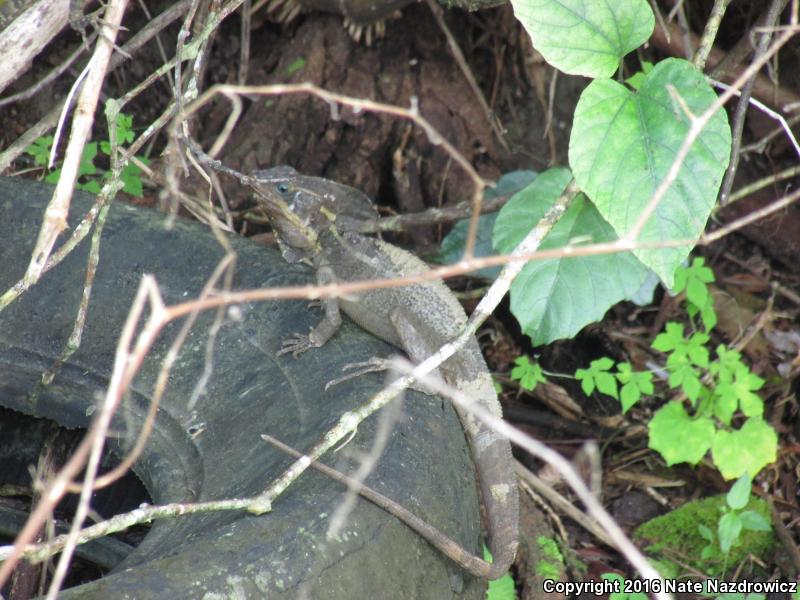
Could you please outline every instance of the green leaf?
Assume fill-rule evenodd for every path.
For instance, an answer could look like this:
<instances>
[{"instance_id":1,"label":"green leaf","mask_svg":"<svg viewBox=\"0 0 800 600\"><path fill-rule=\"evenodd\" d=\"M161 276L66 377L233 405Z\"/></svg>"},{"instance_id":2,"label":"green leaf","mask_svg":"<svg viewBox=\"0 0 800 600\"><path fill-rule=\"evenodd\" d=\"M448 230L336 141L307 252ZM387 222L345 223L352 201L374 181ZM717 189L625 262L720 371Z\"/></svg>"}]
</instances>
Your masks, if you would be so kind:
<instances>
[{"instance_id":1,"label":"green leaf","mask_svg":"<svg viewBox=\"0 0 800 600\"><path fill-rule=\"evenodd\" d=\"M660 453L668 465L684 462L695 464L703 457L711 446L715 431L713 422L708 417L700 417L693 419L687 414L680 402L670 401L655 413L649 424L649 447Z\"/></svg>"},{"instance_id":2,"label":"green leaf","mask_svg":"<svg viewBox=\"0 0 800 600\"><path fill-rule=\"evenodd\" d=\"M726 496L726 502L729 507L735 510L742 510L747 504L750 498L752 478L746 474L744 474L737 480L728 492Z\"/></svg>"},{"instance_id":3,"label":"green leaf","mask_svg":"<svg viewBox=\"0 0 800 600\"><path fill-rule=\"evenodd\" d=\"M718 535L720 543L720 547L723 553L727 554L733 546L738 541L742 527L742 523L738 513L732 512L728 512L721 517L718 524Z\"/></svg>"},{"instance_id":4,"label":"green leaf","mask_svg":"<svg viewBox=\"0 0 800 600\"><path fill-rule=\"evenodd\" d=\"M699 309L706 307L711 304L713 308L713 302L710 294L707 285L715 280L713 272L709 267L705 266L704 258L700 257L695 257L689 267L680 267L676 270L675 275L674 292L686 291L687 299Z\"/></svg>"},{"instance_id":5,"label":"green leaf","mask_svg":"<svg viewBox=\"0 0 800 600\"><path fill-rule=\"evenodd\" d=\"M732 381L738 369L744 366L741 355L738 351L730 350L725 346L721 344L716 347L717 360L709 366L709 371L721 381L726 382Z\"/></svg>"},{"instance_id":6,"label":"green leaf","mask_svg":"<svg viewBox=\"0 0 800 600\"><path fill-rule=\"evenodd\" d=\"M620 363L617 367L616 377L622 385L620 392L620 400L624 414L640 399L642 395L648 395L653 393L654 389L652 381L653 374L649 371L637 372L633 370L630 363Z\"/></svg>"},{"instance_id":7,"label":"green leaf","mask_svg":"<svg viewBox=\"0 0 800 600\"><path fill-rule=\"evenodd\" d=\"M668 322L665 327L665 331L656 336L651 346L658 351L666 353L676 349L684 343L683 331L683 327L680 323L674 322Z\"/></svg>"},{"instance_id":8,"label":"green leaf","mask_svg":"<svg viewBox=\"0 0 800 600\"><path fill-rule=\"evenodd\" d=\"M142 171L138 166L131 162L126 165L123 169L120 176L123 183L123 191L127 193L140 198L143 196ZM150 161L143 157L136 157L147 166Z\"/></svg>"},{"instance_id":9,"label":"green leaf","mask_svg":"<svg viewBox=\"0 0 800 600\"><path fill-rule=\"evenodd\" d=\"M670 96L669 89L674 89L686 107L695 115L701 113L717 98L703 76L690 62L672 58L656 64L638 91L632 92L622 84L612 80L595 80L584 90L576 108L569 149L569 159L576 181L619 235L626 235L637 221L657 187L667 174L689 130L689 119L680 105ZM729 160L731 137L726 114L723 109L714 115L690 150L673 183L639 236L641 242L662 242L666 240L698 238L704 228ZM690 245L678 248L652 248L635 250L636 256L659 275L668 288L672 287L674 271L689 254Z\"/></svg>"},{"instance_id":10,"label":"green leaf","mask_svg":"<svg viewBox=\"0 0 800 600\"><path fill-rule=\"evenodd\" d=\"M706 331L711 331L716 326L717 322L717 315L714 309L713 301L706 306L701 308L700 311L701 320Z\"/></svg>"},{"instance_id":11,"label":"green leaf","mask_svg":"<svg viewBox=\"0 0 800 600\"><path fill-rule=\"evenodd\" d=\"M289 76L300 70L306 66L307 60L305 57L299 57L292 61L286 68L286 75Z\"/></svg>"},{"instance_id":12,"label":"green leaf","mask_svg":"<svg viewBox=\"0 0 800 600\"><path fill-rule=\"evenodd\" d=\"M101 191L101 187L98 181L94 179L81 183L81 182L76 183L76 188L93 194L97 194Z\"/></svg>"},{"instance_id":13,"label":"green leaf","mask_svg":"<svg viewBox=\"0 0 800 600\"><path fill-rule=\"evenodd\" d=\"M77 175L79 177L83 175L93 175L97 173L97 170L93 162L98 152L98 145L95 141L91 143L86 144L82 153Z\"/></svg>"},{"instance_id":14,"label":"green leaf","mask_svg":"<svg viewBox=\"0 0 800 600\"><path fill-rule=\"evenodd\" d=\"M441 243L440 251L432 257L432 261L441 264L452 264L460 261L463 257L468 232L469 220L465 219L457 222ZM533 171L513 171L503 175L494 188L487 188L484 193L484 199L486 200L502 195L515 193L523 189L536 178L537 173ZM492 243L493 232L498 213L484 214L479 218L477 235L474 248L474 256L479 257L490 256L495 253ZM472 275L482 277L490 280L496 278L502 268L501 266L483 268L472 273Z\"/></svg>"},{"instance_id":15,"label":"green leaf","mask_svg":"<svg viewBox=\"0 0 800 600\"><path fill-rule=\"evenodd\" d=\"M765 380L750 372L748 368L743 365L736 372L734 383L734 388L739 401L739 407L744 414L749 417L762 417L764 408L764 402L755 392L761 388L765 382Z\"/></svg>"},{"instance_id":16,"label":"green leaf","mask_svg":"<svg viewBox=\"0 0 800 600\"><path fill-rule=\"evenodd\" d=\"M701 524L698 524L698 531L703 539L710 542L714 542L714 535L711 529L705 525Z\"/></svg>"},{"instance_id":17,"label":"green leaf","mask_svg":"<svg viewBox=\"0 0 800 600\"><path fill-rule=\"evenodd\" d=\"M726 426L730 426L731 420L737 408L737 404L735 393L729 389L730 384L724 383L718 386L715 390L715 397L713 414Z\"/></svg>"},{"instance_id":18,"label":"green leaf","mask_svg":"<svg viewBox=\"0 0 800 600\"><path fill-rule=\"evenodd\" d=\"M589 369L580 369L576 370L575 376L581 383L584 392L589 395L597 388L600 392L618 399L617 379L609 371L615 362L608 357L604 357L591 362Z\"/></svg>"},{"instance_id":19,"label":"green leaf","mask_svg":"<svg viewBox=\"0 0 800 600\"><path fill-rule=\"evenodd\" d=\"M712 457L715 464L725 479L735 479L746 473L753 477L765 466L775 461L777 453L777 434L771 426L759 418L749 418L740 429L730 432L722 430L715 432L712 448Z\"/></svg>"},{"instance_id":20,"label":"green leaf","mask_svg":"<svg viewBox=\"0 0 800 600\"><path fill-rule=\"evenodd\" d=\"M772 527L770 521L760 513L752 510L748 510L740 513L739 515L744 529L754 531L771 531Z\"/></svg>"},{"instance_id":21,"label":"green leaf","mask_svg":"<svg viewBox=\"0 0 800 600\"><path fill-rule=\"evenodd\" d=\"M489 582L486 598L486 600L516 600L516 594L514 582L511 576L508 573L499 579ZM492 558L490 552L484 546L484 559L491 562Z\"/></svg>"},{"instance_id":22,"label":"green leaf","mask_svg":"<svg viewBox=\"0 0 800 600\"><path fill-rule=\"evenodd\" d=\"M511 310L535 345L574 335L587 324L601 319L610 306L636 293L649 272L630 252L624 253L530 261L513 283L511 289ZM507 253L513 250L537 223L565 188L572 176L567 168L554 168L540 174L533 183L517 194L503 207L495 224L493 243L497 251ZM576 239L588 239L597 242L616 240L614 232L581 193L573 201L568 209L540 244L541 249L559 248Z\"/></svg>"},{"instance_id":23,"label":"green leaf","mask_svg":"<svg viewBox=\"0 0 800 600\"><path fill-rule=\"evenodd\" d=\"M511 370L511 380L520 380L520 386L524 389L531 391L535 388L538 383L545 383L547 380L539 364L537 363L531 363L527 356L521 356L514 360L516 366Z\"/></svg>"},{"instance_id":24,"label":"green leaf","mask_svg":"<svg viewBox=\"0 0 800 600\"><path fill-rule=\"evenodd\" d=\"M648 40L654 28L654 16L646 0L608 0L601 2L582 0L511 0L515 14L531 37L533 45L551 65L566 73L591 77L610 77L617 70L621 58Z\"/></svg>"},{"instance_id":25,"label":"green leaf","mask_svg":"<svg viewBox=\"0 0 800 600\"><path fill-rule=\"evenodd\" d=\"M28 154L32 156L34 160L34 164L41 166L46 166L48 163L51 147L54 140L54 136L43 136L36 139L25 151Z\"/></svg>"},{"instance_id":26,"label":"green leaf","mask_svg":"<svg viewBox=\"0 0 800 600\"><path fill-rule=\"evenodd\" d=\"M634 73L634 74L625 80L628 85L633 88L637 90L639 89L646 79L646 75L652 70L654 65L648 61L642 61L642 71Z\"/></svg>"}]
</instances>

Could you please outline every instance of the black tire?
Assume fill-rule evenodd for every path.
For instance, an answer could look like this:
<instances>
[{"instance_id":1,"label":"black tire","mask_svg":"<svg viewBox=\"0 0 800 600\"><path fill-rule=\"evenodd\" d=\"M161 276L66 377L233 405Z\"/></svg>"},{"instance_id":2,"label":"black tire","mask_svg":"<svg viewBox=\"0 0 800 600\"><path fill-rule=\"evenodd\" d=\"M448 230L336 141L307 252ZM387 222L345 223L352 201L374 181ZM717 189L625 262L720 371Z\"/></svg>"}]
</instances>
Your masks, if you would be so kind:
<instances>
[{"instance_id":1,"label":"black tire","mask_svg":"<svg viewBox=\"0 0 800 600\"><path fill-rule=\"evenodd\" d=\"M211 313L200 316L173 370L152 437L134 470L156 503L254 496L291 461L259 439L262 433L271 433L297 449L307 449L348 409L359 405L381 386L382 376L366 376L324 392L324 385L347 363L394 351L348 322L324 349L307 352L298 359L274 354L287 334L306 331L321 316L303 300L241 306L239 318L229 312L214 344L213 373L192 411L186 405L203 370ZM298 598L469 598L482 598L486 584L466 575L396 519L361 499L337 540L325 540L330 516L342 500L343 488L319 474L309 471L276 501L272 512L258 517L240 512L187 517L155 523L143 543L104 578L62 592L62 598ZM97 398L106 386L119 333L142 274L155 274L167 304L194 299L223 253L205 228L180 220L168 231L163 215L115 202L103 235L100 261L81 347L61 370L53 384L35 395L40 375L61 352L69 335L81 296L89 239L0 315L0 404L31 415L50 418L67 427L85 427ZM366 482L414 511L474 551L480 547L478 504L473 470L463 433L452 408L441 400L410 392L383 456ZM20 279L26 268L52 186L18 179L0 178L0 294ZM238 289L305 283L311 278L307 269L287 266L278 254L236 237L229 238L238 255L234 287ZM180 324L174 324L163 332L141 371L114 428L134 437L147 405L161 361ZM368 451L379 416L364 423L351 443L327 461L344 470L352 470L356 453ZM94 201L90 195L75 193L69 225L75 227Z\"/></svg>"}]
</instances>

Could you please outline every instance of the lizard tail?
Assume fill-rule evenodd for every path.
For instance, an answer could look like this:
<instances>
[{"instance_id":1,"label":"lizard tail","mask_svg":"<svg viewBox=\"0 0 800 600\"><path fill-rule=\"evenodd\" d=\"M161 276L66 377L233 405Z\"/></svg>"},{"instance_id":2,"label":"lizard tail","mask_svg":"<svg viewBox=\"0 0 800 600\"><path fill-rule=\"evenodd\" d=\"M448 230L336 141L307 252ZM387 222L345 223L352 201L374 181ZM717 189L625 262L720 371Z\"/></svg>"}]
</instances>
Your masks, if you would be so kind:
<instances>
[{"instance_id":1,"label":"lizard tail","mask_svg":"<svg viewBox=\"0 0 800 600\"><path fill-rule=\"evenodd\" d=\"M481 498L484 506L489 542L489 547L494 562L486 564L488 568L484 577L491 580L498 579L507 573L516 556L518 544L519 520L519 500L516 476L512 469L514 464L509 440L488 429L481 434L484 441L489 438L489 444L481 447L480 456L474 456L478 473Z\"/></svg>"}]
</instances>

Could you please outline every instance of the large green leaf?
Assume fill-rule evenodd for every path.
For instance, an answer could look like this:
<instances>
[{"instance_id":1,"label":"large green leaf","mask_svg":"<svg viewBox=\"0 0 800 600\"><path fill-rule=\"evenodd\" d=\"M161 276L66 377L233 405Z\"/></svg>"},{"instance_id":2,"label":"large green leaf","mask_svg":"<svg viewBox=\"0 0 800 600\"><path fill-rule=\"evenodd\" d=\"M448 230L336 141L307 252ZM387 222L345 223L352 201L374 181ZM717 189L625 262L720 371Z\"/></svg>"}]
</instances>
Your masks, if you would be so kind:
<instances>
[{"instance_id":1,"label":"large green leaf","mask_svg":"<svg viewBox=\"0 0 800 600\"><path fill-rule=\"evenodd\" d=\"M469 227L469 218L457 222L441 243L440 251L428 259L439 264L455 264L463 259ZM512 194L521 190L533 181L538 173L534 171L513 171L503 175L498 181L494 188L487 188L484 192L484 201L503 195ZM490 213L479 216L477 235L473 253L474 257L486 257L494 254L492 242L492 238L495 221L498 213ZM495 279L501 270L501 265L480 269L471 273L472 276L485 278L491 280Z\"/></svg>"},{"instance_id":2,"label":"large green leaf","mask_svg":"<svg viewBox=\"0 0 800 600\"><path fill-rule=\"evenodd\" d=\"M583 92L576 108L569 150L569 159L576 181L619 235L625 235L635 223L661 181L666 175L689 129L689 120L681 106L669 95L668 86L675 90L687 108L695 115L702 113L716 98L700 71L682 59L668 59L659 63L646 77L638 91L632 91L616 81L595 80ZM720 110L714 115L692 147L674 182L641 233L639 241L652 242L681 239L696 239L702 232L713 205L729 159L731 136L725 112ZM678 248L639 249L635 252L638 258L657 273L667 286L671 288L675 269L690 251L690 245Z\"/></svg>"},{"instance_id":3,"label":"large green leaf","mask_svg":"<svg viewBox=\"0 0 800 600\"><path fill-rule=\"evenodd\" d=\"M676 401L670 401L654 413L649 425L649 447L660 453L668 465L684 462L695 464L700 461L711 447L715 432L714 421L704 416L693 418L688 415L680 402Z\"/></svg>"},{"instance_id":4,"label":"large green leaf","mask_svg":"<svg viewBox=\"0 0 800 600\"><path fill-rule=\"evenodd\" d=\"M746 473L752 478L765 466L776 461L778 441L776 432L770 425L760 418L749 418L740 429L731 431L719 430L714 437L712 449L712 457L715 464L725 479L735 479Z\"/></svg>"},{"instance_id":5,"label":"large green leaf","mask_svg":"<svg viewBox=\"0 0 800 600\"><path fill-rule=\"evenodd\" d=\"M574 335L587 324L601 319L610 306L635 293L649 272L632 254L626 253L569 257L528 262L511 286L511 309L526 334L538 345ZM540 174L532 184L517 194L503 207L496 221L493 242L499 252L510 253L546 212L571 180L571 172L565 168L554 168ZM581 193L542 242L540 249L559 248L574 240L604 242L616 239L615 232Z\"/></svg>"},{"instance_id":6,"label":"large green leaf","mask_svg":"<svg viewBox=\"0 0 800 600\"><path fill-rule=\"evenodd\" d=\"M651 35L654 25L654 16L646 0L511 0L515 14L531 37L533 45L551 65L566 73L596 78L610 77L618 69L621 58L644 43Z\"/></svg>"}]
</instances>

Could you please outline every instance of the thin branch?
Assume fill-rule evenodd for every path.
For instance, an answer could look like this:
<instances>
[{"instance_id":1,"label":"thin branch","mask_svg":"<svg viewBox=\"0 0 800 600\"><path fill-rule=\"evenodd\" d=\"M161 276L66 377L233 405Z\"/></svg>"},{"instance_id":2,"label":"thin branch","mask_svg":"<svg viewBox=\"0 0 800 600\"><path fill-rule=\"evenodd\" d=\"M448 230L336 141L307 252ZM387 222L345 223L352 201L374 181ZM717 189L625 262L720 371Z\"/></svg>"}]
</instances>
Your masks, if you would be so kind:
<instances>
[{"instance_id":1,"label":"thin branch","mask_svg":"<svg viewBox=\"0 0 800 600\"><path fill-rule=\"evenodd\" d=\"M732 194L729 199L728 205L759 190L787 179L800 176L800 165L796 165L774 174L763 178L742 187Z\"/></svg>"},{"instance_id":2,"label":"thin branch","mask_svg":"<svg viewBox=\"0 0 800 600\"><path fill-rule=\"evenodd\" d=\"M694 57L694 64L700 71L704 70L705 64L714 42L722 19L723 18L730 0L715 0L710 14L707 20L703 35L701 39L700 45Z\"/></svg>"},{"instance_id":3,"label":"thin branch","mask_svg":"<svg viewBox=\"0 0 800 600\"><path fill-rule=\"evenodd\" d=\"M84 146L90 135L95 110L114 46L114 42L127 4L127 0L109 0L94 54L89 62L89 72L78 100L70 138L67 147L60 177L51 200L45 212L45 217L36 242L29 265L23 279L34 284L39 278L58 237L65 228L71 199Z\"/></svg>"},{"instance_id":4,"label":"thin branch","mask_svg":"<svg viewBox=\"0 0 800 600\"><path fill-rule=\"evenodd\" d=\"M740 157L740 152L744 123L756 78L755 73L744 85L741 91L740 98L735 111L732 127L732 144L730 162L724 178L719 197L720 204L725 205L728 201L728 196L732 188ZM777 23L785 0L772 0L766 13L765 22L766 28L760 36L756 49L753 60L758 61L762 55L766 53L772 33L770 29ZM796 149L800 156L800 148L789 130L790 136L794 143Z\"/></svg>"}]
</instances>

